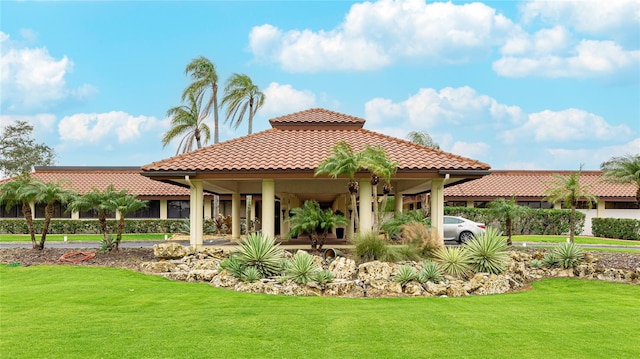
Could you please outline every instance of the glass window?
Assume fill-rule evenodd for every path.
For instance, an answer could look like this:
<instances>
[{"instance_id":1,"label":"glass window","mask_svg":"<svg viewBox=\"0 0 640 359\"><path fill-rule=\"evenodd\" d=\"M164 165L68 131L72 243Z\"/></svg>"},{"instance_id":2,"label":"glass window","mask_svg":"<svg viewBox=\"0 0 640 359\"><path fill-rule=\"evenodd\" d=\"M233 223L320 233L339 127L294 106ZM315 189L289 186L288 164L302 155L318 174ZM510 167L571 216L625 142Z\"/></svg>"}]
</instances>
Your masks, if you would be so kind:
<instances>
[{"instance_id":1,"label":"glass window","mask_svg":"<svg viewBox=\"0 0 640 359\"><path fill-rule=\"evenodd\" d=\"M63 205L56 201L53 205L53 210L54 210L52 218L71 218L71 212L65 213L66 209L66 205ZM35 208L36 212L35 217L41 219L45 218L45 211L46 203L37 203Z\"/></svg>"},{"instance_id":2,"label":"glass window","mask_svg":"<svg viewBox=\"0 0 640 359\"><path fill-rule=\"evenodd\" d=\"M449 217L444 217L443 222L445 224L457 224L462 223L462 220L458 219L459 218Z\"/></svg>"},{"instance_id":3,"label":"glass window","mask_svg":"<svg viewBox=\"0 0 640 359\"><path fill-rule=\"evenodd\" d=\"M464 201L449 201L445 203L445 206L454 207L466 207L466 202Z\"/></svg>"},{"instance_id":4,"label":"glass window","mask_svg":"<svg viewBox=\"0 0 640 359\"><path fill-rule=\"evenodd\" d=\"M160 218L160 200L147 200L147 206L134 212L126 214L125 218Z\"/></svg>"},{"instance_id":5,"label":"glass window","mask_svg":"<svg viewBox=\"0 0 640 359\"><path fill-rule=\"evenodd\" d=\"M475 201L474 203L474 207L477 208L487 208L487 206L489 202L485 201Z\"/></svg>"},{"instance_id":6,"label":"glass window","mask_svg":"<svg viewBox=\"0 0 640 359\"><path fill-rule=\"evenodd\" d=\"M173 200L167 202L168 208L168 218L189 218L190 214L190 200Z\"/></svg>"},{"instance_id":7,"label":"glass window","mask_svg":"<svg viewBox=\"0 0 640 359\"><path fill-rule=\"evenodd\" d=\"M636 209L640 208L636 202L605 202L605 209Z\"/></svg>"},{"instance_id":8,"label":"glass window","mask_svg":"<svg viewBox=\"0 0 640 359\"><path fill-rule=\"evenodd\" d=\"M21 209L21 205L15 205L11 207L7 210L6 205L7 204L0 204L0 218L24 218L24 216Z\"/></svg>"},{"instance_id":9,"label":"glass window","mask_svg":"<svg viewBox=\"0 0 640 359\"><path fill-rule=\"evenodd\" d=\"M81 211L79 214L79 218L90 219L97 219L98 217L98 211L95 209L91 209L87 211ZM115 214L109 212L106 214L106 218L115 218Z\"/></svg>"}]
</instances>

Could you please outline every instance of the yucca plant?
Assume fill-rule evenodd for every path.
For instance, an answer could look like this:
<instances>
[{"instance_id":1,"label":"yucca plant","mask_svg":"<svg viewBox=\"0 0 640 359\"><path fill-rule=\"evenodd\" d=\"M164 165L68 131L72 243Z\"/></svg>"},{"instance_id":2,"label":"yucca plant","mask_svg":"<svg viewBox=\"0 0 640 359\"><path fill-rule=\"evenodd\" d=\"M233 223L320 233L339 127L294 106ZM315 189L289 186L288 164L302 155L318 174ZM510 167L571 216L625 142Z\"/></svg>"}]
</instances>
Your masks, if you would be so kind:
<instances>
[{"instance_id":1,"label":"yucca plant","mask_svg":"<svg viewBox=\"0 0 640 359\"><path fill-rule=\"evenodd\" d=\"M229 272L233 276L237 278L241 279L244 271L245 267L244 263L236 256L231 256L226 258L220 262L220 268Z\"/></svg>"},{"instance_id":2,"label":"yucca plant","mask_svg":"<svg viewBox=\"0 0 640 359\"><path fill-rule=\"evenodd\" d=\"M411 266L407 265L403 265L398 268L398 269L394 278L395 281L400 283L402 287L405 287L407 283L411 281L416 279L417 274L415 269Z\"/></svg>"},{"instance_id":3,"label":"yucca plant","mask_svg":"<svg viewBox=\"0 0 640 359\"><path fill-rule=\"evenodd\" d=\"M256 233L250 233L241 243L237 255L244 265L257 268L263 277L267 277L278 274L281 270L280 261L283 256L283 251L273 238Z\"/></svg>"},{"instance_id":4,"label":"yucca plant","mask_svg":"<svg viewBox=\"0 0 640 359\"><path fill-rule=\"evenodd\" d=\"M469 255L469 259L472 270L476 272L484 272L494 274L499 274L505 272L509 258L507 250L508 247L501 234L498 230L492 227L488 227L484 233L477 235L470 241L465 243L466 251Z\"/></svg>"},{"instance_id":5,"label":"yucca plant","mask_svg":"<svg viewBox=\"0 0 640 359\"><path fill-rule=\"evenodd\" d=\"M444 273L457 277L466 276L469 270L469 261L470 259L465 247L461 246L453 247L455 246L446 246L436 251L434 254L435 259L439 264Z\"/></svg>"},{"instance_id":6,"label":"yucca plant","mask_svg":"<svg viewBox=\"0 0 640 359\"><path fill-rule=\"evenodd\" d=\"M530 268L534 269L538 269L542 268L543 264L541 260L537 259L532 259L529 264Z\"/></svg>"},{"instance_id":7,"label":"yucca plant","mask_svg":"<svg viewBox=\"0 0 640 359\"><path fill-rule=\"evenodd\" d=\"M359 234L355 238L355 254L364 261L369 261L378 260L384 258L388 251L387 242L376 233L371 231Z\"/></svg>"},{"instance_id":8,"label":"yucca plant","mask_svg":"<svg viewBox=\"0 0 640 359\"><path fill-rule=\"evenodd\" d=\"M440 282L443 278L442 272L438 264L432 261L426 261L422 263L422 269L418 273L416 278L420 283L424 283L429 282L436 283Z\"/></svg>"},{"instance_id":9,"label":"yucca plant","mask_svg":"<svg viewBox=\"0 0 640 359\"><path fill-rule=\"evenodd\" d=\"M259 270L255 267L246 267L243 272L240 278L241 280L245 282L252 283L258 280L263 278L262 275Z\"/></svg>"},{"instance_id":10,"label":"yucca plant","mask_svg":"<svg viewBox=\"0 0 640 359\"><path fill-rule=\"evenodd\" d=\"M573 243L562 243L554 248L552 252L559 266L563 268L572 268L576 266L581 263L584 259L584 253L582 249Z\"/></svg>"},{"instance_id":11,"label":"yucca plant","mask_svg":"<svg viewBox=\"0 0 640 359\"><path fill-rule=\"evenodd\" d=\"M317 272L312 275L312 280L317 282L322 285L328 283L332 282L335 278L335 275L329 270L325 269Z\"/></svg>"},{"instance_id":12,"label":"yucca plant","mask_svg":"<svg viewBox=\"0 0 640 359\"><path fill-rule=\"evenodd\" d=\"M542 261L543 266L547 268L552 268L556 266L557 262L557 260L554 254L552 253L546 253L543 258Z\"/></svg>"},{"instance_id":13,"label":"yucca plant","mask_svg":"<svg viewBox=\"0 0 640 359\"><path fill-rule=\"evenodd\" d=\"M299 251L290 259L287 265L286 269L286 273L287 277L291 279L295 282L300 284L304 284L310 282L315 274L321 270L314 262L313 257L309 254L305 252Z\"/></svg>"}]
</instances>

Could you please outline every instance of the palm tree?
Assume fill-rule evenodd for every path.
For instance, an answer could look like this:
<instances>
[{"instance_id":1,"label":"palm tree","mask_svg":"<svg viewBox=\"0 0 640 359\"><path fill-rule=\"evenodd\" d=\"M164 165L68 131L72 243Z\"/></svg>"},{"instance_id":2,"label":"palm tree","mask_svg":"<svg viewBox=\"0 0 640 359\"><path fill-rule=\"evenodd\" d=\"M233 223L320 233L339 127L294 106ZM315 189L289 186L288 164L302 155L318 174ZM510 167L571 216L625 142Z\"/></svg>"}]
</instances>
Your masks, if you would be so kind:
<instances>
[{"instance_id":1,"label":"palm tree","mask_svg":"<svg viewBox=\"0 0 640 359\"><path fill-rule=\"evenodd\" d=\"M359 189L358 183L355 179L355 174L361 167L360 153L354 153L350 145L344 141L340 141L336 145L332 147L332 154L320 163L316 169L314 175L327 174L334 178L341 176L347 176L349 180L348 189L350 195L353 212L351 219L351 226L359 228L359 220L358 216L356 195Z\"/></svg>"},{"instance_id":2,"label":"palm tree","mask_svg":"<svg viewBox=\"0 0 640 359\"><path fill-rule=\"evenodd\" d=\"M38 249L44 249L44 246L49 227L54 213L54 204L57 202L64 204L68 203L74 196L74 192L64 187L69 185L69 181L54 182L44 183L38 180L35 180L33 189L35 192L34 202L39 203L45 203L45 217L40 241Z\"/></svg>"},{"instance_id":3,"label":"palm tree","mask_svg":"<svg viewBox=\"0 0 640 359\"><path fill-rule=\"evenodd\" d=\"M637 186L636 195L636 202L640 207L640 155L626 154L628 155L617 157L613 157L600 165L603 172L604 179L608 182L615 183L633 183Z\"/></svg>"},{"instance_id":4,"label":"palm tree","mask_svg":"<svg viewBox=\"0 0 640 359\"><path fill-rule=\"evenodd\" d=\"M98 219L103 237L103 240L109 250L113 245L108 236L106 219L107 215L115 211L112 201L121 196L126 195L126 190L120 191L116 191L113 185L111 183L103 192L94 187L90 192L88 192L81 196L77 196L70 201L66 211L79 211L96 210L98 215Z\"/></svg>"},{"instance_id":5,"label":"palm tree","mask_svg":"<svg viewBox=\"0 0 640 359\"><path fill-rule=\"evenodd\" d=\"M375 231L378 231L380 227L381 219L378 202L377 186L381 178L384 180L383 197L381 208L384 212L388 195L391 191L391 177L397 172L398 162L391 160L385 150L381 147L379 145L374 147L367 145L365 149L361 154L360 159L361 165L367 169L371 174L372 195L374 200L374 227Z\"/></svg>"},{"instance_id":6,"label":"palm tree","mask_svg":"<svg viewBox=\"0 0 640 359\"><path fill-rule=\"evenodd\" d=\"M342 215L336 214L330 209L322 209L317 201L311 200L306 200L302 207L292 209L292 215L288 220L291 224L291 232L297 235L307 233L310 237L312 250L321 250L325 242L329 231L336 226L347 224L347 220Z\"/></svg>"},{"instance_id":7,"label":"palm tree","mask_svg":"<svg viewBox=\"0 0 640 359\"><path fill-rule=\"evenodd\" d=\"M125 228L125 216L130 213L134 212L147 206L148 201L139 200L136 196L123 193L124 192L120 192L114 197L109 200L108 206L115 209L120 215L117 226L117 234L115 242L112 249L117 251Z\"/></svg>"},{"instance_id":8,"label":"palm tree","mask_svg":"<svg viewBox=\"0 0 640 359\"><path fill-rule=\"evenodd\" d=\"M420 145L440 150L440 147L432 138L426 131L413 131L408 134L407 139L412 142Z\"/></svg>"},{"instance_id":9,"label":"palm tree","mask_svg":"<svg viewBox=\"0 0 640 359\"><path fill-rule=\"evenodd\" d=\"M34 199L37 193L34 189L34 180L27 174L18 177L11 181L0 184L0 203L4 203L8 211L13 205L21 205L22 212L28 227L33 249L41 249L35 239L35 229L33 219L33 215L30 204Z\"/></svg>"},{"instance_id":10,"label":"palm tree","mask_svg":"<svg viewBox=\"0 0 640 359\"><path fill-rule=\"evenodd\" d=\"M544 192L545 197L544 200L555 203L561 202L567 207L571 207L570 224L570 241L574 243L575 221L575 217L576 207L579 201L587 200L587 207L591 210L593 202L597 202L598 198L589 192L589 186L584 186L580 185L580 179L583 165L581 165L579 171L567 176L563 176L556 174L553 175L554 181L550 183L548 188Z\"/></svg>"},{"instance_id":11,"label":"palm tree","mask_svg":"<svg viewBox=\"0 0 640 359\"><path fill-rule=\"evenodd\" d=\"M203 120L207 117L200 111L200 107L195 93L187 93L189 105L183 105L170 108L167 112L167 116L172 118L171 123L172 127L164 136L162 140L163 148L167 146L175 137L185 135L180 141L177 149L176 154L189 152L193 149L194 139L198 149L202 147L202 142L207 143L210 138L210 129Z\"/></svg>"},{"instance_id":12,"label":"palm tree","mask_svg":"<svg viewBox=\"0 0 640 359\"><path fill-rule=\"evenodd\" d=\"M504 220L507 237L507 245L512 246L512 234L514 222L529 211L529 208L524 206L518 205L514 196L510 200L506 200L503 198L498 198L488 204L490 216L501 221Z\"/></svg>"},{"instance_id":13,"label":"palm tree","mask_svg":"<svg viewBox=\"0 0 640 359\"><path fill-rule=\"evenodd\" d=\"M183 91L182 100L184 101L189 98L189 94L194 94L199 107L203 109L203 117L207 118L213 109L214 123L214 144L219 143L219 122L218 99L217 95L218 87L218 77L215 65L210 60L202 56L191 61L185 68L185 74L189 74L193 82ZM201 106L208 90L211 90L211 95L207 101L205 106Z\"/></svg>"},{"instance_id":14,"label":"palm tree","mask_svg":"<svg viewBox=\"0 0 640 359\"><path fill-rule=\"evenodd\" d=\"M231 126L237 129L242 122L248 111L248 134L252 134L252 122L256 113L263 105L265 100L265 96L246 74L240 74L234 73L226 82L222 104L227 106L226 115L226 121L229 121Z\"/></svg>"}]
</instances>

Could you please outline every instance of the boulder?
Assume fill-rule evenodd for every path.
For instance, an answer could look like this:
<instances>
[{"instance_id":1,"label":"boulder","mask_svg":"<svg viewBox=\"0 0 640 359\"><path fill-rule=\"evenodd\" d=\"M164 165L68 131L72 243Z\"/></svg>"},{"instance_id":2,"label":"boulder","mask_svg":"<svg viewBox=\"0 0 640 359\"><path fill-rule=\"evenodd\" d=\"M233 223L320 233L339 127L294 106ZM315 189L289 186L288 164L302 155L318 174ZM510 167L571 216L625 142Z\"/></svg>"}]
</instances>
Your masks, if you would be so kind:
<instances>
[{"instance_id":1,"label":"boulder","mask_svg":"<svg viewBox=\"0 0 640 359\"><path fill-rule=\"evenodd\" d=\"M164 243L157 244L153 246L154 252L154 257L161 259L172 259L183 258L188 254L188 250L183 246L178 243L174 242L170 242Z\"/></svg>"},{"instance_id":2,"label":"boulder","mask_svg":"<svg viewBox=\"0 0 640 359\"><path fill-rule=\"evenodd\" d=\"M452 281L446 289L445 294L450 297L457 297L468 296L469 294L464 288L464 281L458 280L454 280L456 281Z\"/></svg>"},{"instance_id":3,"label":"boulder","mask_svg":"<svg viewBox=\"0 0 640 359\"><path fill-rule=\"evenodd\" d=\"M192 282L205 281L209 282L210 281L217 275L218 271L216 270L193 270L188 273L187 277L187 281Z\"/></svg>"},{"instance_id":4,"label":"boulder","mask_svg":"<svg viewBox=\"0 0 640 359\"><path fill-rule=\"evenodd\" d=\"M222 271L224 272L220 273L212 278L210 282L210 285L217 287L226 288L234 287L239 281L237 278L231 275L226 271Z\"/></svg>"},{"instance_id":5,"label":"boulder","mask_svg":"<svg viewBox=\"0 0 640 359\"><path fill-rule=\"evenodd\" d=\"M422 296L425 294L425 290L421 284L415 281L410 281L405 285L404 289L404 293L413 296Z\"/></svg>"},{"instance_id":6,"label":"boulder","mask_svg":"<svg viewBox=\"0 0 640 359\"><path fill-rule=\"evenodd\" d=\"M170 272L176 265L171 262L161 261L158 262L145 262L141 263L140 268L143 273L161 273Z\"/></svg>"},{"instance_id":7,"label":"boulder","mask_svg":"<svg viewBox=\"0 0 640 359\"><path fill-rule=\"evenodd\" d=\"M357 285L355 281L351 280L342 279L338 279L334 281L326 284L325 287L324 295L328 296L351 297L362 297L364 293L362 286Z\"/></svg>"},{"instance_id":8,"label":"boulder","mask_svg":"<svg viewBox=\"0 0 640 359\"><path fill-rule=\"evenodd\" d=\"M354 279L356 275L357 271L357 267L355 261L344 257L338 257L331 262L328 269L333 273L336 279Z\"/></svg>"},{"instance_id":9,"label":"boulder","mask_svg":"<svg viewBox=\"0 0 640 359\"><path fill-rule=\"evenodd\" d=\"M393 275L394 271L394 267L390 263L377 261L362 263L358 268L358 274L357 278L362 281L387 280Z\"/></svg>"},{"instance_id":10,"label":"boulder","mask_svg":"<svg viewBox=\"0 0 640 359\"><path fill-rule=\"evenodd\" d=\"M193 263L191 270L218 270L218 269L220 262L219 260L206 259L204 260L198 261Z\"/></svg>"},{"instance_id":11,"label":"boulder","mask_svg":"<svg viewBox=\"0 0 640 359\"><path fill-rule=\"evenodd\" d=\"M228 250L216 247L205 247L199 252L211 258L216 260L221 261L229 257L229 256L231 252Z\"/></svg>"}]
</instances>

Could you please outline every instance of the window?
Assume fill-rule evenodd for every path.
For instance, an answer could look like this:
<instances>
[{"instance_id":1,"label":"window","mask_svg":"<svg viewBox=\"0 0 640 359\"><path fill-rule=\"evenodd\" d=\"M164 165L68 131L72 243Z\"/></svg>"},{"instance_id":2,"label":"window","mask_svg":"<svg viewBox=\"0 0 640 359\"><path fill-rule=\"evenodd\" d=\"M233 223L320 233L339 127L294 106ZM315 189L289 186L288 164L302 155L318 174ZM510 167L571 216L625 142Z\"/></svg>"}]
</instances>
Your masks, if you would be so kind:
<instances>
[{"instance_id":1,"label":"window","mask_svg":"<svg viewBox=\"0 0 640 359\"><path fill-rule=\"evenodd\" d=\"M466 207L466 202L464 201L449 201L445 203L445 206L452 207Z\"/></svg>"},{"instance_id":2,"label":"window","mask_svg":"<svg viewBox=\"0 0 640 359\"><path fill-rule=\"evenodd\" d=\"M553 208L553 203L548 202L530 201L518 201L517 204L523 206L529 207L535 209L549 209Z\"/></svg>"},{"instance_id":3,"label":"window","mask_svg":"<svg viewBox=\"0 0 640 359\"><path fill-rule=\"evenodd\" d=\"M463 222L462 220L457 218L444 216L443 223L446 224L458 224Z\"/></svg>"},{"instance_id":4,"label":"window","mask_svg":"<svg viewBox=\"0 0 640 359\"><path fill-rule=\"evenodd\" d=\"M167 202L168 210L168 218L190 218L190 202L187 200L173 200Z\"/></svg>"},{"instance_id":5,"label":"window","mask_svg":"<svg viewBox=\"0 0 640 359\"><path fill-rule=\"evenodd\" d=\"M487 208L487 206L489 202L485 201L475 201L474 203L474 207L477 208Z\"/></svg>"},{"instance_id":6,"label":"window","mask_svg":"<svg viewBox=\"0 0 640 359\"><path fill-rule=\"evenodd\" d=\"M605 209L636 209L640 208L636 202L605 202Z\"/></svg>"},{"instance_id":7,"label":"window","mask_svg":"<svg viewBox=\"0 0 640 359\"><path fill-rule=\"evenodd\" d=\"M0 218L23 218L24 216L21 209L21 205L15 205L11 207L7 210L6 205L7 204L0 204Z\"/></svg>"},{"instance_id":8,"label":"window","mask_svg":"<svg viewBox=\"0 0 640 359\"><path fill-rule=\"evenodd\" d=\"M149 200L146 207L133 212L126 215L125 218L160 218L160 200Z\"/></svg>"},{"instance_id":9,"label":"window","mask_svg":"<svg viewBox=\"0 0 640 359\"><path fill-rule=\"evenodd\" d=\"M79 218L90 219L97 219L98 217L98 211L95 209L91 209L87 211L81 211L79 214ZM111 219L115 218L115 213L106 212L106 218L111 218Z\"/></svg>"},{"instance_id":10,"label":"window","mask_svg":"<svg viewBox=\"0 0 640 359\"><path fill-rule=\"evenodd\" d=\"M63 205L56 201L53 205L53 214L52 218L71 218L71 212L65 213L66 209L66 205ZM35 207L35 218L45 218L45 211L46 203L37 203Z\"/></svg>"}]
</instances>

